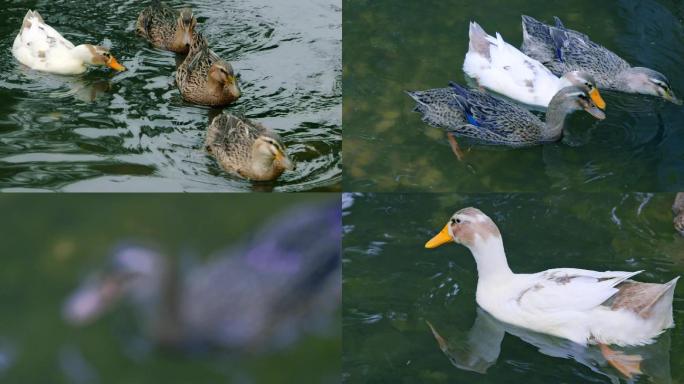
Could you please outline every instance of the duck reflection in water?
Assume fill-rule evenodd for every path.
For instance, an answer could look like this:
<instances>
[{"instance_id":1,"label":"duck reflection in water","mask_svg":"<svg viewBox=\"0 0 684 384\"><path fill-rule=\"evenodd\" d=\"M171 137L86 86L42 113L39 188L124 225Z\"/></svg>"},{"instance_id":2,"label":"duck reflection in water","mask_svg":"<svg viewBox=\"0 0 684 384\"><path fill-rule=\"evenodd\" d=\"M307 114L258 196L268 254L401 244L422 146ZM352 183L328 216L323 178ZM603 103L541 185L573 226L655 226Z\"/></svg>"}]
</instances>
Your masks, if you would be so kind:
<instances>
[{"instance_id":1,"label":"duck reflection in water","mask_svg":"<svg viewBox=\"0 0 684 384\"><path fill-rule=\"evenodd\" d=\"M536 347L542 354L553 357L571 359L587 367L592 371L610 379L612 383L619 384L623 376L610 366L597 346L591 346L585 347L565 339L534 332L501 322L478 307L475 322L465 337L452 337L448 339L442 336L436 326L428 321L427 324L436 340L439 347L455 367L465 370L485 374L489 368L496 363L501 352L501 345L506 333L513 335ZM628 348L624 353L632 355L637 354L642 358L642 374L648 376L651 382L658 383L671 383L670 366L670 337L668 331L658 338L655 343L639 347ZM455 336L458 331L452 332Z\"/></svg>"},{"instance_id":2,"label":"duck reflection in water","mask_svg":"<svg viewBox=\"0 0 684 384\"><path fill-rule=\"evenodd\" d=\"M88 277L65 302L62 313L68 322L75 325L85 325L92 322L122 301L128 301L140 318L143 332L157 345L174 348L191 349L218 346L232 351L260 353L280 349L292 344L310 331L334 333L337 326L335 319L341 300L341 264L340 260L341 216L339 202L297 206L274 218L252 234L251 239L216 255L207 263L190 269L178 268L174 261L155 249L134 244L123 244L115 247L106 267Z\"/></svg>"}]
</instances>

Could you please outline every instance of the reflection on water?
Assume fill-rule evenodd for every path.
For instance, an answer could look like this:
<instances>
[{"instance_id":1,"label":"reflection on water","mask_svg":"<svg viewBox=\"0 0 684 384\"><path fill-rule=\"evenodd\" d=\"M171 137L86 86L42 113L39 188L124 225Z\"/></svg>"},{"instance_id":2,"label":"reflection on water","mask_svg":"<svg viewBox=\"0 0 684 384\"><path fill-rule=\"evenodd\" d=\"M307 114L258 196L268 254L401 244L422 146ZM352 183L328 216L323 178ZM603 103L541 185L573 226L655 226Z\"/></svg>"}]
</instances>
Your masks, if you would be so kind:
<instances>
[{"instance_id":1,"label":"reflection on water","mask_svg":"<svg viewBox=\"0 0 684 384\"><path fill-rule=\"evenodd\" d=\"M684 108L651 97L605 92L607 119L598 123L585 113L569 116L567 134L561 142L527 149L508 150L474 147L466 153L465 162L456 161L442 130L428 126L412 110L415 104L403 91L445 87L450 80L465 84L461 67L468 48L468 21L478 21L486 31L499 31L514 47L522 43L521 13L549 22L555 14L570 28L586 33L595 41L614 51L636 66L648 66L665 74L676 92L684 93L684 26L677 2L648 0L603 3L587 0L549 3L541 0L434 1L397 3L389 0L361 1L351 0L345 3L344 38L345 51L344 70L344 115L346 160L344 175L345 191L441 191L448 192L577 190L586 191L675 191L684 187L684 158L680 149L684 144Z\"/></svg>"},{"instance_id":2,"label":"reflection on water","mask_svg":"<svg viewBox=\"0 0 684 384\"><path fill-rule=\"evenodd\" d=\"M531 273L558 267L574 267L595 270L644 270L639 281L662 283L684 273L684 240L672 227L673 193L581 194L374 194L356 193L343 196L343 260L344 264L343 331L343 376L346 382L523 383L578 382L613 383L621 375L608 365L595 347L583 348L563 340L510 327L478 312L475 300L477 273L472 257L467 249L454 245L426 251L424 245L456 210L469 206L478 207L496 222L503 236L510 268L517 273ZM680 286L675 293L673 314L676 326L658 337L655 344L638 348L626 348L624 353L644 355L644 373L631 382L680 382L684 377L684 363L678 357L684 351L682 294ZM444 341L440 347L426 322L431 323ZM506 332L517 337L503 337Z\"/></svg>"},{"instance_id":3,"label":"reflection on water","mask_svg":"<svg viewBox=\"0 0 684 384\"><path fill-rule=\"evenodd\" d=\"M80 76L61 76L36 72L23 67L14 60L9 49L2 50L0 69L0 96L4 101L0 109L0 188L14 190L37 189L73 191L95 190L100 191L234 191L265 190L288 191L339 189L341 177L341 15L340 0L304 0L293 3L258 0L242 0L228 3L212 0L183 2L191 6L213 50L232 63L240 77L243 97L226 111L245 115L273 128L282 136L299 167L269 185L255 184L227 175L203 149L204 133L210 117L220 111L183 102L174 83L174 71L178 57L172 53L155 49L134 34L134 23L145 2L86 3L63 0L31 4L0 0L5 21L1 41L4 47L10 47L28 7L38 9L46 21L74 43L88 42L111 46L112 51L129 70L121 73L95 68ZM179 7L182 2L170 2Z\"/></svg>"}]
</instances>

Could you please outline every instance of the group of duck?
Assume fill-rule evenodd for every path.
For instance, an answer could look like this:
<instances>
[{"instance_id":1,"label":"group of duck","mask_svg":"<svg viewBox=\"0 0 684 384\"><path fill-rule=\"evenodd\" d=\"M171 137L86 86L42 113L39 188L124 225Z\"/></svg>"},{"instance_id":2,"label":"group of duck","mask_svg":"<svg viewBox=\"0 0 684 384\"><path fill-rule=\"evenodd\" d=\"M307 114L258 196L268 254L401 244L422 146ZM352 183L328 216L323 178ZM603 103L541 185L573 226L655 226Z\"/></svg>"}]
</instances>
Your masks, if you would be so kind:
<instances>
[{"instance_id":1,"label":"group of duck","mask_svg":"<svg viewBox=\"0 0 684 384\"><path fill-rule=\"evenodd\" d=\"M666 77L657 71L642 67L633 67L626 61L606 48L592 41L583 33L566 28L559 18L555 18L555 25L548 25L528 16L522 16L523 41L521 51L504 41L498 32L495 37L488 35L475 21L469 24L469 47L463 66L464 72L476 82L480 89L470 89L452 82L449 87L408 93L417 103L416 110L428 124L446 129L458 155L459 148L453 136L461 136L482 145L499 145L513 147L523 147L561 140L566 116L574 111L584 110L598 119L604 119L606 105L598 89L657 96L676 104L682 104L672 90ZM547 109L545 122L527 109ZM496 97L484 92L483 87L507 98Z\"/></svg>"},{"instance_id":2,"label":"group of duck","mask_svg":"<svg viewBox=\"0 0 684 384\"><path fill-rule=\"evenodd\" d=\"M157 48L171 51L185 56L175 73L176 84L183 99L190 103L214 107L223 107L236 101L242 95L233 67L209 48L207 40L196 28L197 20L189 8L177 10L157 0L141 11L136 22L136 33L146 39ZM261 181L277 179L285 170L294 170L294 164L288 156L280 138L275 132L258 123L246 118L224 113L215 117L208 126L205 144L206 151L215 157L222 168L231 173L250 180ZM29 10L24 18L20 31L13 42L12 53L19 62L35 70L65 75L85 73L88 65L103 65L118 71L127 70L105 47L89 44L75 45L46 23L38 12Z\"/></svg>"}]
</instances>

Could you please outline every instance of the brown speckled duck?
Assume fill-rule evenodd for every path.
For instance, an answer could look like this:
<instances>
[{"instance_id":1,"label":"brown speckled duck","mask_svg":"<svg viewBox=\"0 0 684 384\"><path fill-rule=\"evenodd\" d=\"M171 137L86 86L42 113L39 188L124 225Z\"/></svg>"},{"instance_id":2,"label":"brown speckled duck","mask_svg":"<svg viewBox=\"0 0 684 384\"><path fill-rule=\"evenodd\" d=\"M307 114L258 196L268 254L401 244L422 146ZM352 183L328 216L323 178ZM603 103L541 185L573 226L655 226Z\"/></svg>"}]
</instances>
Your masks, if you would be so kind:
<instances>
[{"instance_id":1,"label":"brown speckled duck","mask_svg":"<svg viewBox=\"0 0 684 384\"><path fill-rule=\"evenodd\" d=\"M205 146L207 151L216 158L221 167L227 171L247 179L258 181L264 181L276 179L286 170L293 170L295 166L288 156L279 136L273 131L258 123L228 114L222 114L214 118L208 129Z\"/></svg>"},{"instance_id":2,"label":"brown speckled duck","mask_svg":"<svg viewBox=\"0 0 684 384\"><path fill-rule=\"evenodd\" d=\"M154 1L151 5L140 12L136 24L136 33L145 38L153 45L158 48L167 50L182 54L186 54L192 41L192 37L195 32L196 20L193 15L192 10L188 8L184 8L180 10L176 10L159 1Z\"/></svg>"},{"instance_id":3,"label":"brown speckled duck","mask_svg":"<svg viewBox=\"0 0 684 384\"><path fill-rule=\"evenodd\" d=\"M198 32L193 38L188 55L178 68L176 74L176 83L184 100L197 104L211 106L222 106L227 105L235 101L240 97L241 93L232 65L228 62L220 58L208 47L207 40Z\"/></svg>"},{"instance_id":4,"label":"brown speckled duck","mask_svg":"<svg viewBox=\"0 0 684 384\"><path fill-rule=\"evenodd\" d=\"M673 221L675 229L684 237L684 192L679 192L676 196L675 201L672 208L675 216Z\"/></svg>"}]
</instances>

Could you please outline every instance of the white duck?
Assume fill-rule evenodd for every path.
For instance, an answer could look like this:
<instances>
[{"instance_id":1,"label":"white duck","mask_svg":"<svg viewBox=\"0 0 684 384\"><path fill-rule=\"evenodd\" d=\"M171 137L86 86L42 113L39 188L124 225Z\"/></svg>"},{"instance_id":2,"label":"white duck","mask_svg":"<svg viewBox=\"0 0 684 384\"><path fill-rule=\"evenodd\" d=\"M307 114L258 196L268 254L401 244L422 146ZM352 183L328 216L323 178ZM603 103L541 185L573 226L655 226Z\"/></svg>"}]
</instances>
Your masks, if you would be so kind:
<instances>
[{"instance_id":1,"label":"white duck","mask_svg":"<svg viewBox=\"0 0 684 384\"><path fill-rule=\"evenodd\" d=\"M537 107L547 108L554 95L561 89L568 86L577 86L585 90L599 108L605 109L605 103L596 87L594 78L587 73L576 71L568 72L560 78L556 77L552 72L538 61L529 57L514 47L504 41L500 34L496 32L496 38L489 35L475 22L471 22L469 30L469 47L463 66L463 71L469 76L475 79L480 86L491 90L523 103Z\"/></svg>"},{"instance_id":2,"label":"white duck","mask_svg":"<svg viewBox=\"0 0 684 384\"><path fill-rule=\"evenodd\" d=\"M456 242L469 248L477 264L478 276L476 299L479 306L501 321L538 332L568 339L581 345L598 344L607 361L622 373L629 377L640 372L641 357L611 350L607 345L632 346L652 343L656 337L666 329L674 326L672 314L672 303L675 286L679 276L666 284L639 283L628 279L642 271L630 272L613 271L601 272L570 268L558 268L532 274L514 274L508 266L501 235L495 223L477 208L465 208L455 213L439 234L425 244L425 248L434 248L449 242Z\"/></svg>"},{"instance_id":3,"label":"white duck","mask_svg":"<svg viewBox=\"0 0 684 384\"><path fill-rule=\"evenodd\" d=\"M13 56L24 65L36 70L60 74L78 74L86 71L86 64L97 65L105 65L117 71L122 71L126 68L118 63L116 59L110 54L106 48L89 44L83 44L75 46L52 27L46 24L38 12L29 10L24 18L21 29L14 41L12 49Z\"/></svg>"}]
</instances>

